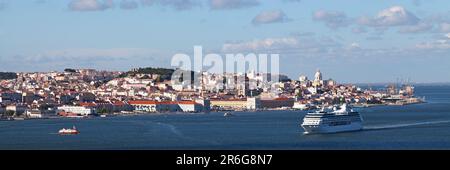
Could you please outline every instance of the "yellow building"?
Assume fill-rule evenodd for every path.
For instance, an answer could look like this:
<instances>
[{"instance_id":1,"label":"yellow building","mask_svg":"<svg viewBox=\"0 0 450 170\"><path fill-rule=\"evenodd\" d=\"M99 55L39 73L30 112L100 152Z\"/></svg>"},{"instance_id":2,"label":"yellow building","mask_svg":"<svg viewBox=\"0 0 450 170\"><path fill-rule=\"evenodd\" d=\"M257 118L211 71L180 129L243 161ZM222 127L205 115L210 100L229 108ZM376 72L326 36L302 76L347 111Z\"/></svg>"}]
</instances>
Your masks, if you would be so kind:
<instances>
[{"instance_id":1,"label":"yellow building","mask_svg":"<svg viewBox=\"0 0 450 170\"><path fill-rule=\"evenodd\" d=\"M243 109L247 108L247 100L245 99L220 99L214 100L216 99L211 99L210 103L213 108L231 109Z\"/></svg>"}]
</instances>

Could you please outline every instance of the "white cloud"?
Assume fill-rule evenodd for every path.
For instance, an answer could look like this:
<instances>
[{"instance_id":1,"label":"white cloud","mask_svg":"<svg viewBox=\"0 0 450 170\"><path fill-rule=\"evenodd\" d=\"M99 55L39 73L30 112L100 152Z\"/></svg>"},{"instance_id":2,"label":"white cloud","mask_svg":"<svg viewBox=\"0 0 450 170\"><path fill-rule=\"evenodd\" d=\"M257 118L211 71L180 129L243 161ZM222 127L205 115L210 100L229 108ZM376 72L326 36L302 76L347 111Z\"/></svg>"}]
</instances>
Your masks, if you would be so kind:
<instances>
[{"instance_id":1,"label":"white cloud","mask_svg":"<svg viewBox=\"0 0 450 170\"><path fill-rule=\"evenodd\" d=\"M115 58L126 57L141 56L152 55L158 52L157 50L148 49L140 48L122 48L100 49L88 48L85 48L81 49L69 49L59 50L47 51L40 54L40 56L48 56L69 57L75 57L73 58L79 57L84 58L95 57L99 57L101 56Z\"/></svg>"},{"instance_id":2,"label":"white cloud","mask_svg":"<svg viewBox=\"0 0 450 170\"><path fill-rule=\"evenodd\" d=\"M353 28L352 31L354 33L359 34L363 33L367 33L367 29L364 27L355 27L357 28Z\"/></svg>"},{"instance_id":3,"label":"white cloud","mask_svg":"<svg viewBox=\"0 0 450 170\"><path fill-rule=\"evenodd\" d=\"M313 55L318 56L322 54L326 55L326 53L334 50L343 48L342 44L331 37L324 37L308 36L304 37L300 36L289 36L287 37L273 38L257 39L249 41L233 42L223 44L222 48L222 52L229 53L261 52L262 53L278 53L284 55Z\"/></svg>"},{"instance_id":4,"label":"white cloud","mask_svg":"<svg viewBox=\"0 0 450 170\"><path fill-rule=\"evenodd\" d=\"M360 44L355 42L350 44L350 49L361 49Z\"/></svg>"},{"instance_id":5,"label":"white cloud","mask_svg":"<svg viewBox=\"0 0 450 170\"><path fill-rule=\"evenodd\" d=\"M450 33L447 33L445 36L450 39Z\"/></svg>"},{"instance_id":6,"label":"white cloud","mask_svg":"<svg viewBox=\"0 0 450 170\"><path fill-rule=\"evenodd\" d=\"M237 9L251 7L260 5L260 4L259 0L209 0L209 5L211 9L218 10L233 9Z\"/></svg>"},{"instance_id":7,"label":"white cloud","mask_svg":"<svg viewBox=\"0 0 450 170\"><path fill-rule=\"evenodd\" d=\"M419 33L426 32L432 29L433 27L433 25L429 23L421 22L420 22L415 25L405 26L398 31L401 33Z\"/></svg>"},{"instance_id":8,"label":"white cloud","mask_svg":"<svg viewBox=\"0 0 450 170\"><path fill-rule=\"evenodd\" d=\"M313 19L317 21L321 21L325 23L326 25L327 26L334 29L347 26L351 23L350 20L351 19L348 19L345 13L337 11L331 11L319 10L313 13Z\"/></svg>"},{"instance_id":9,"label":"white cloud","mask_svg":"<svg viewBox=\"0 0 450 170\"><path fill-rule=\"evenodd\" d=\"M275 10L273 11L263 11L253 18L252 23L256 25L263 24L276 23L289 21L289 19L282 10Z\"/></svg>"},{"instance_id":10,"label":"white cloud","mask_svg":"<svg viewBox=\"0 0 450 170\"><path fill-rule=\"evenodd\" d=\"M222 46L222 51L225 52L232 52L253 51L258 50L277 49L289 47L293 47L298 46L299 43L298 40L299 39L287 37L289 38L268 38L260 40L255 40L247 42L231 43L227 43Z\"/></svg>"},{"instance_id":11,"label":"white cloud","mask_svg":"<svg viewBox=\"0 0 450 170\"><path fill-rule=\"evenodd\" d=\"M171 7L177 10L187 10L192 8L196 6L200 6L200 4L198 1L192 0L141 0L141 4L146 6L159 5L164 6Z\"/></svg>"},{"instance_id":12,"label":"white cloud","mask_svg":"<svg viewBox=\"0 0 450 170\"><path fill-rule=\"evenodd\" d=\"M410 25L414 25L418 23L419 22L419 18L418 18L413 14L405 9L404 7L400 6L394 6L387 9L380 11L377 16L370 18L372 17L360 17L358 23L362 25L381 27L394 26Z\"/></svg>"},{"instance_id":13,"label":"white cloud","mask_svg":"<svg viewBox=\"0 0 450 170\"><path fill-rule=\"evenodd\" d=\"M98 11L107 9L113 7L113 1L111 0L106 0L102 1L96 0L71 0L69 4L69 9L75 11Z\"/></svg>"},{"instance_id":14,"label":"white cloud","mask_svg":"<svg viewBox=\"0 0 450 170\"><path fill-rule=\"evenodd\" d=\"M450 49L450 33L448 34L446 34L444 38L446 39L440 39L429 42L424 42L416 44L416 48L420 49L433 50L446 50Z\"/></svg>"},{"instance_id":15,"label":"white cloud","mask_svg":"<svg viewBox=\"0 0 450 170\"><path fill-rule=\"evenodd\" d=\"M0 56L0 63L11 63L6 67L6 70L16 71L18 70L25 71L49 71L49 69L63 69L68 67L79 68L92 68L112 70L127 70L131 68L138 67L154 66L163 67L170 67L170 57L166 57L174 54L164 51L146 48L106 48L102 49L92 48L82 48L80 49L66 49L45 51L35 54L19 54L17 55L4 57Z\"/></svg>"},{"instance_id":16,"label":"white cloud","mask_svg":"<svg viewBox=\"0 0 450 170\"><path fill-rule=\"evenodd\" d=\"M450 23L444 22L439 25L439 30L442 32L450 32Z\"/></svg>"}]
</instances>

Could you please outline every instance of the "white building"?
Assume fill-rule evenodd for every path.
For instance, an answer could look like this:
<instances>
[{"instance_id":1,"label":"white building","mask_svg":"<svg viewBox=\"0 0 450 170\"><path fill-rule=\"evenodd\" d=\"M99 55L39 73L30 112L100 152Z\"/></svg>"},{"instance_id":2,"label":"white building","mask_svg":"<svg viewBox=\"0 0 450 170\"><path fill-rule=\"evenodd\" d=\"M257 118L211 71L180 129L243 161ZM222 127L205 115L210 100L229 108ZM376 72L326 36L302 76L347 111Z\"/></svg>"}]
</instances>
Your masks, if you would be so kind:
<instances>
[{"instance_id":1,"label":"white building","mask_svg":"<svg viewBox=\"0 0 450 170\"><path fill-rule=\"evenodd\" d=\"M257 97L253 97L255 98L247 98L247 109L252 110L256 110L261 108L261 98Z\"/></svg>"},{"instance_id":2,"label":"white building","mask_svg":"<svg viewBox=\"0 0 450 170\"><path fill-rule=\"evenodd\" d=\"M26 116L30 118L42 118L43 116L41 111L37 110L27 110L26 112Z\"/></svg>"},{"instance_id":3,"label":"white building","mask_svg":"<svg viewBox=\"0 0 450 170\"><path fill-rule=\"evenodd\" d=\"M210 101L208 100L185 101L164 101L160 102L156 101L140 100L142 101L129 101L128 103L134 107L136 111L151 112L209 112L210 110Z\"/></svg>"},{"instance_id":4,"label":"white building","mask_svg":"<svg viewBox=\"0 0 450 170\"><path fill-rule=\"evenodd\" d=\"M300 83L301 82L305 82L309 80L308 79L307 76L303 75L302 74L299 78Z\"/></svg>"},{"instance_id":5,"label":"white building","mask_svg":"<svg viewBox=\"0 0 450 170\"><path fill-rule=\"evenodd\" d=\"M315 77L313 84L313 86L321 86L323 85L322 72L321 74L320 70L316 70L318 71L316 72L314 77Z\"/></svg>"},{"instance_id":6,"label":"white building","mask_svg":"<svg viewBox=\"0 0 450 170\"><path fill-rule=\"evenodd\" d=\"M305 110L309 109L310 105L308 104L301 103L299 102L295 102L293 106L293 109L304 110Z\"/></svg>"},{"instance_id":7,"label":"white building","mask_svg":"<svg viewBox=\"0 0 450 170\"><path fill-rule=\"evenodd\" d=\"M315 80L313 81L321 81L322 79L322 72L321 74L320 70L316 70L318 71L315 73Z\"/></svg>"},{"instance_id":8,"label":"white building","mask_svg":"<svg viewBox=\"0 0 450 170\"><path fill-rule=\"evenodd\" d=\"M136 111L150 112L154 112L158 111L156 109L157 102L155 101L129 101L128 103L134 107Z\"/></svg>"},{"instance_id":9,"label":"white building","mask_svg":"<svg viewBox=\"0 0 450 170\"><path fill-rule=\"evenodd\" d=\"M65 111L63 112L68 112L77 114L87 116L87 115L96 114L96 110L93 108L86 107L82 106L60 106L62 107L58 107L58 112Z\"/></svg>"},{"instance_id":10,"label":"white building","mask_svg":"<svg viewBox=\"0 0 450 170\"><path fill-rule=\"evenodd\" d=\"M179 104L178 105L182 112L200 112L202 110L202 106L199 104L193 101L181 101L177 103Z\"/></svg>"},{"instance_id":11,"label":"white building","mask_svg":"<svg viewBox=\"0 0 450 170\"><path fill-rule=\"evenodd\" d=\"M21 105L9 105L6 107L6 111L13 111L17 114L20 114L25 112L27 108L28 107Z\"/></svg>"}]
</instances>

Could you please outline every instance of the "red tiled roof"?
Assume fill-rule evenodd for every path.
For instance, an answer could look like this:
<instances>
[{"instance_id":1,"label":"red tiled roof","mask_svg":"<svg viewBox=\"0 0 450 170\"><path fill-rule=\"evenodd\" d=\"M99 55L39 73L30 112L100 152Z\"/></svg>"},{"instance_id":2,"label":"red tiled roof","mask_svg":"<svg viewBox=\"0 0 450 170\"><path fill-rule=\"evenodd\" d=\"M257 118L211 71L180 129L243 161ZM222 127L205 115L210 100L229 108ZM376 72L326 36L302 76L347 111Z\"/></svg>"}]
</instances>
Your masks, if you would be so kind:
<instances>
[{"instance_id":1,"label":"red tiled roof","mask_svg":"<svg viewBox=\"0 0 450 170\"><path fill-rule=\"evenodd\" d=\"M162 102L157 102L157 104L167 104L165 105L173 104L177 104L177 102L169 101L160 101Z\"/></svg>"},{"instance_id":2,"label":"red tiled roof","mask_svg":"<svg viewBox=\"0 0 450 170\"><path fill-rule=\"evenodd\" d=\"M292 98L283 97L279 97L281 98L276 98L273 100L290 100Z\"/></svg>"},{"instance_id":3,"label":"red tiled roof","mask_svg":"<svg viewBox=\"0 0 450 170\"><path fill-rule=\"evenodd\" d=\"M195 104L197 103L194 101L179 101L178 104L192 104L190 105Z\"/></svg>"},{"instance_id":4,"label":"red tiled roof","mask_svg":"<svg viewBox=\"0 0 450 170\"><path fill-rule=\"evenodd\" d=\"M156 105L157 103L157 101L143 100L137 100L133 101L128 101L129 104L134 105Z\"/></svg>"},{"instance_id":5,"label":"red tiled roof","mask_svg":"<svg viewBox=\"0 0 450 170\"><path fill-rule=\"evenodd\" d=\"M212 101L245 101L248 99L209 99Z\"/></svg>"},{"instance_id":6,"label":"red tiled roof","mask_svg":"<svg viewBox=\"0 0 450 170\"><path fill-rule=\"evenodd\" d=\"M162 102L147 100L136 100L134 101L129 101L128 103L131 105L153 105L162 104L169 105L174 104L172 105L179 104L183 104L185 105L192 104L190 105L195 104L197 103L194 101L160 101Z\"/></svg>"},{"instance_id":7,"label":"red tiled roof","mask_svg":"<svg viewBox=\"0 0 450 170\"><path fill-rule=\"evenodd\" d=\"M80 103L79 102L80 106L89 107L94 107L98 105L94 103Z\"/></svg>"},{"instance_id":8,"label":"red tiled roof","mask_svg":"<svg viewBox=\"0 0 450 170\"><path fill-rule=\"evenodd\" d=\"M113 105L118 106L126 105L125 104L125 103L121 101L117 101L113 103Z\"/></svg>"}]
</instances>

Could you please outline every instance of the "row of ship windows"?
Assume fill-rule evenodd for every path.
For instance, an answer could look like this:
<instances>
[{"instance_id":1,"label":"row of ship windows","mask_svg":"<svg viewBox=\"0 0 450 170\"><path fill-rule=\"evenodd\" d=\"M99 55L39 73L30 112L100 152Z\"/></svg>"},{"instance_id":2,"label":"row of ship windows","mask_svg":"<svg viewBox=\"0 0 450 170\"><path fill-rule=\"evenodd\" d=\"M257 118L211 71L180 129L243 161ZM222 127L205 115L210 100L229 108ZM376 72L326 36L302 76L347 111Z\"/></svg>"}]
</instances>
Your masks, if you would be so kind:
<instances>
[{"instance_id":1,"label":"row of ship windows","mask_svg":"<svg viewBox=\"0 0 450 170\"><path fill-rule=\"evenodd\" d=\"M351 122L347 121L343 121L341 122L332 122L327 124L331 126L346 125L351 124ZM319 124L319 122L307 122L307 124Z\"/></svg>"},{"instance_id":2,"label":"row of ship windows","mask_svg":"<svg viewBox=\"0 0 450 170\"><path fill-rule=\"evenodd\" d=\"M353 114L351 115L325 115L321 116L309 115L305 116L308 118L326 118L341 117L359 117L359 115L357 114Z\"/></svg>"},{"instance_id":3,"label":"row of ship windows","mask_svg":"<svg viewBox=\"0 0 450 170\"><path fill-rule=\"evenodd\" d=\"M309 121L318 121L327 122L342 121L358 121L361 119L359 118L338 118L334 119L330 119L332 120L328 119L322 119L318 120L320 119L314 120L304 120L308 122Z\"/></svg>"},{"instance_id":4,"label":"row of ship windows","mask_svg":"<svg viewBox=\"0 0 450 170\"><path fill-rule=\"evenodd\" d=\"M322 122L324 124L332 124L342 122L350 122L348 123L353 122L360 121L360 119L356 119L350 120L346 119L348 120L338 120L328 121L312 120L308 120L304 122L307 123L311 123L318 124Z\"/></svg>"}]
</instances>

